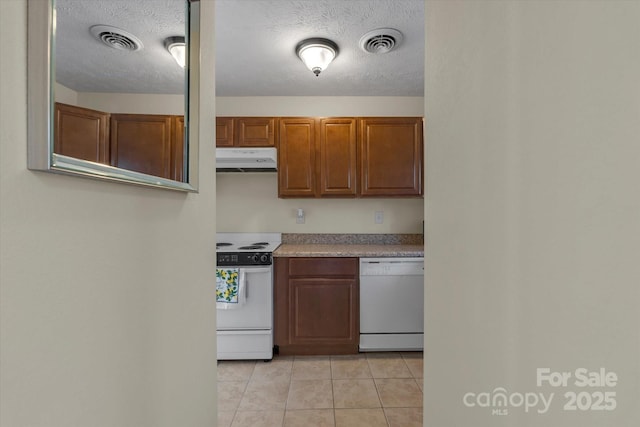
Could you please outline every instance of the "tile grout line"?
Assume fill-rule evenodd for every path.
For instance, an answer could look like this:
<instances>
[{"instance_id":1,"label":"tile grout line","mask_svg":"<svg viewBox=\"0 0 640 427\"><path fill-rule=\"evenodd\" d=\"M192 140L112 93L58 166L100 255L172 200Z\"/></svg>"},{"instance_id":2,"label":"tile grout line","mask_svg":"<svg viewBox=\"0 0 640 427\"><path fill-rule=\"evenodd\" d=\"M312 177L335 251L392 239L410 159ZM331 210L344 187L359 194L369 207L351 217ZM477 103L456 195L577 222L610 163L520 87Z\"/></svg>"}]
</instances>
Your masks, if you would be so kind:
<instances>
[{"instance_id":1,"label":"tile grout line","mask_svg":"<svg viewBox=\"0 0 640 427\"><path fill-rule=\"evenodd\" d=\"M374 375L373 376L373 371L369 362L369 358L367 356L367 363L371 372L372 376L372 380L373 380L376 391L380 405L381 409L382 409L384 418L387 425L387 427L390 425L385 411L380 392L378 388L378 384Z\"/></svg>"}]
</instances>

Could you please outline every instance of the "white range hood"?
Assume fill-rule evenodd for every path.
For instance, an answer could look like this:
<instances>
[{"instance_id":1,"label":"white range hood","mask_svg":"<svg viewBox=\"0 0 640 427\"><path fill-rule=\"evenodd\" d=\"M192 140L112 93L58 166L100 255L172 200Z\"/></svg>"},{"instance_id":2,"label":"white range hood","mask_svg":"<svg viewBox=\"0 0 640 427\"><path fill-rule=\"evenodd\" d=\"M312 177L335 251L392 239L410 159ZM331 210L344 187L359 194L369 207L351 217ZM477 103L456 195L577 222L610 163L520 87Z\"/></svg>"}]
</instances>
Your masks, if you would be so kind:
<instances>
[{"instance_id":1,"label":"white range hood","mask_svg":"<svg viewBox=\"0 0 640 427\"><path fill-rule=\"evenodd\" d=\"M216 148L216 172L275 172L277 169L277 149L272 147L265 148L237 147L231 148Z\"/></svg>"}]
</instances>

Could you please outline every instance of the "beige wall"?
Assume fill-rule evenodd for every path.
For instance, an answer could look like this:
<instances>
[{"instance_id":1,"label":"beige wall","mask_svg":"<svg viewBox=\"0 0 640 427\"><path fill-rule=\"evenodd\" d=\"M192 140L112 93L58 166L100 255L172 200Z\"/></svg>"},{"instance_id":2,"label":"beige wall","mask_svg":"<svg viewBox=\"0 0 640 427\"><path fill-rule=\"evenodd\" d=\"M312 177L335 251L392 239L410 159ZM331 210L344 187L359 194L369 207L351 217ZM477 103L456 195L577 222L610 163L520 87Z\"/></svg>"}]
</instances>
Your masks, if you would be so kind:
<instances>
[{"instance_id":1,"label":"beige wall","mask_svg":"<svg viewBox=\"0 0 640 427\"><path fill-rule=\"evenodd\" d=\"M216 424L215 307L212 295L215 225L215 182L213 145L202 144L200 162L200 194L186 194L30 171L26 169L26 0L1 0L0 5L0 77L0 305L0 424L4 427L39 426L212 426ZM202 28L206 46L202 58L206 70L201 105L203 116L213 117L213 27L209 25ZM214 129L211 121L201 121L203 138L213 138ZM212 2L201 3L206 22L213 22Z\"/></svg>"},{"instance_id":2,"label":"beige wall","mask_svg":"<svg viewBox=\"0 0 640 427\"><path fill-rule=\"evenodd\" d=\"M219 116L329 116L334 117L349 116L424 116L424 97L309 97L303 96L289 97L217 97L216 102L216 111Z\"/></svg>"},{"instance_id":3,"label":"beige wall","mask_svg":"<svg viewBox=\"0 0 640 427\"><path fill-rule=\"evenodd\" d=\"M111 113L136 114L157 114L180 115L184 115L184 95L150 94L107 93L79 92L78 95L78 103L86 108L94 109Z\"/></svg>"},{"instance_id":4,"label":"beige wall","mask_svg":"<svg viewBox=\"0 0 640 427\"><path fill-rule=\"evenodd\" d=\"M217 231L277 231L293 233L422 233L423 209L423 199L277 199L277 173L219 173L217 177ZM418 116L423 116L424 102L423 97L220 97L216 99L216 113L221 116ZM298 208L304 208L306 216L305 224L296 224L295 213ZM384 211L384 224L374 224L374 211Z\"/></svg>"},{"instance_id":5,"label":"beige wall","mask_svg":"<svg viewBox=\"0 0 640 427\"><path fill-rule=\"evenodd\" d=\"M157 114L180 115L184 115L184 95L154 94L110 93L86 92L77 92L67 87L56 82L54 85L54 99L58 102L111 113L136 114Z\"/></svg>"},{"instance_id":6,"label":"beige wall","mask_svg":"<svg viewBox=\"0 0 640 427\"><path fill-rule=\"evenodd\" d=\"M78 93L71 89L56 82L54 85L54 98L56 102L64 103L71 105L78 105Z\"/></svg>"},{"instance_id":7,"label":"beige wall","mask_svg":"<svg viewBox=\"0 0 640 427\"><path fill-rule=\"evenodd\" d=\"M640 2L602 1L511 2L495 1L426 1L426 50L427 184L426 215L427 223L425 335L425 426L452 427L538 426L551 427L640 426L640 172ZM509 406L507 415L492 415L491 408L464 406L462 397L468 392L492 394L500 386L508 393L556 393L546 415ZM584 402L596 392L616 392L617 407L614 411L564 410L566 392L587 392ZM613 371L620 378L616 387L580 387L575 385L577 368ZM536 368L571 372L567 387L536 386Z\"/></svg>"},{"instance_id":8,"label":"beige wall","mask_svg":"<svg viewBox=\"0 0 640 427\"><path fill-rule=\"evenodd\" d=\"M277 199L277 173L218 173L217 178L217 231L266 231L296 233L422 233L423 199ZM305 224L296 224L296 212L299 207L305 210ZM375 211L383 211L384 220L383 224L374 224L374 215Z\"/></svg>"}]
</instances>

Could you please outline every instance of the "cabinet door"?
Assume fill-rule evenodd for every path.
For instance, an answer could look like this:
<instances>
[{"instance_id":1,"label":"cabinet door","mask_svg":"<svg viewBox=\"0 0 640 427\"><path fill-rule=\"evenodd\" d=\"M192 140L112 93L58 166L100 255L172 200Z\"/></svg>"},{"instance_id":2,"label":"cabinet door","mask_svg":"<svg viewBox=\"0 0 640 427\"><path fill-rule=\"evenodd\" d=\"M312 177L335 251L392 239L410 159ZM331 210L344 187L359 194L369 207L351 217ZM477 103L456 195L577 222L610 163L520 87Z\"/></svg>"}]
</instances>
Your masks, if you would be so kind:
<instances>
[{"instance_id":1,"label":"cabinet door","mask_svg":"<svg viewBox=\"0 0 640 427\"><path fill-rule=\"evenodd\" d=\"M108 135L109 113L59 103L55 103L54 152L60 154L76 158L100 163L109 164Z\"/></svg>"},{"instance_id":2,"label":"cabinet door","mask_svg":"<svg viewBox=\"0 0 640 427\"><path fill-rule=\"evenodd\" d=\"M232 147L234 144L234 119L230 117L216 117L216 147Z\"/></svg>"},{"instance_id":3,"label":"cabinet door","mask_svg":"<svg viewBox=\"0 0 640 427\"><path fill-rule=\"evenodd\" d=\"M289 292L290 306L295 308L289 311L289 343L293 345L316 345L321 344L327 346L352 345L358 341L357 320L354 309L357 296L357 281L352 278L291 278L289 282Z\"/></svg>"},{"instance_id":4,"label":"cabinet door","mask_svg":"<svg viewBox=\"0 0 640 427\"><path fill-rule=\"evenodd\" d=\"M360 195L365 196L418 196L422 194L423 171L423 151L422 118L362 118L360 122L359 147L360 153Z\"/></svg>"},{"instance_id":5,"label":"cabinet door","mask_svg":"<svg viewBox=\"0 0 640 427\"><path fill-rule=\"evenodd\" d=\"M239 117L234 119L235 123L235 129L237 137L237 145L244 147L271 147L275 146L275 127L276 119L268 117Z\"/></svg>"},{"instance_id":6,"label":"cabinet door","mask_svg":"<svg viewBox=\"0 0 640 427\"><path fill-rule=\"evenodd\" d=\"M111 165L147 174L171 179L172 170L171 165L172 120L172 116L160 115L115 114L111 115Z\"/></svg>"},{"instance_id":7,"label":"cabinet door","mask_svg":"<svg viewBox=\"0 0 640 427\"><path fill-rule=\"evenodd\" d=\"M278 167L278 180L279 186L278 191L279 197L316 197L316 147L315 120L311 118L280 118L279 124Z\"/></svg>"},{"instance_id":8,"label":"cabinet door","mask_svg":"<svg viewBox=\"0 0 640 427\"><path fill-rule=\"evenodd\" d=\"M172 179L177 181L184 182L185 172L185 167L184 163L185 157L185 151L184 138L185 134L184 121L184 116L173 116L173 130L172 153L172 158L171 162L172 168Z\"/></svg>"},{"instance_id":9,"label":"cabinet door","mask_svg":"<svg viewBox=\"0 0 640 427\"><path fill-rule=\"evenodd\" d=\"M354 354L358 352L359 336L359 299L358 258L275 258L274 315L274 338L281 354Z\"/></svg>"},{"instance_id":10,"label":"cabinet door","mask_svg":"<svg viewBox=\"0 0 640 427\"><path fill-rule=\"evenodd\" d=\"M356 196L357 163L356 152L357 148L356 139L356 120L352 118L322 118L319 123L319 148L318 152L319 162L318 174L319 196Z\"/></svg>"}]
</instances>

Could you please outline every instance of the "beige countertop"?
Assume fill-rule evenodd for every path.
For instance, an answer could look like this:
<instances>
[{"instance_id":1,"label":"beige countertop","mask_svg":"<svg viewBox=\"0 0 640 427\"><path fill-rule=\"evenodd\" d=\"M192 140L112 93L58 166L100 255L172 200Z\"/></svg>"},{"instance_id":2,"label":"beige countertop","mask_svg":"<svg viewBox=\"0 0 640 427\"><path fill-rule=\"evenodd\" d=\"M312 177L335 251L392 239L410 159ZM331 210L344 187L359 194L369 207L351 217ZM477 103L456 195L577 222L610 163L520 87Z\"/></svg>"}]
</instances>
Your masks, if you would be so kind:
<instances>
[{"instance_id":1,"label":"beige countertop","mask_svg":"<svg viewBox=\"0 0 640 427\"><path fill-rule=\"evenodd\" d=\"M282 243L273 253L273 257L424 257L424 246L413 244L312 244Z\"/></svg>"}]
</instances>

